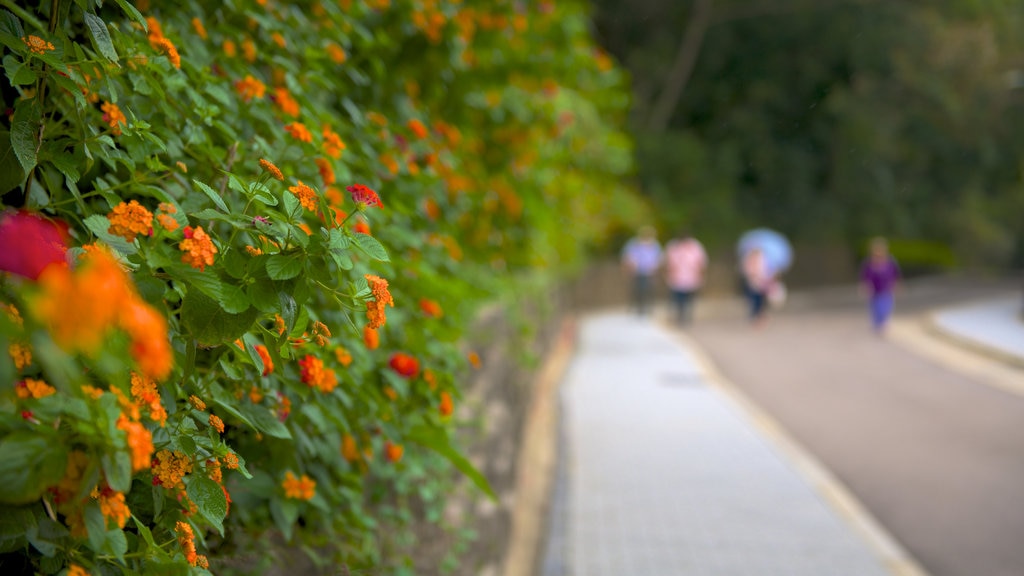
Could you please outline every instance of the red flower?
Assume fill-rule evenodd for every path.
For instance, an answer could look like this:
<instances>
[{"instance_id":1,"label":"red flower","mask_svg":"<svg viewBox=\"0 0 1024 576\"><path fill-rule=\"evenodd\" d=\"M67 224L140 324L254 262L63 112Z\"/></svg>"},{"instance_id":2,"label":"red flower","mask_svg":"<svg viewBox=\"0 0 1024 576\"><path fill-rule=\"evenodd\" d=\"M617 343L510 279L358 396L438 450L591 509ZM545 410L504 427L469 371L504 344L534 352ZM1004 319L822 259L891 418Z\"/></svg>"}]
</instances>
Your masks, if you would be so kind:
<instances>
[{"instance_id":1,"label":"red flower","mask_svg":"<svg viewBox=\"0 0 1024 576\"><path fill-rule=\"evenodd\" d=\"M40 215L24 211L6 214L0 221L0 246L4 247L0 252L0 271L7 271L36 281L44 269L51 264L63 265L65 260L67 229L65 223L46 220Z\"/></svg>"},{"instance_id":2,"label":"red flower","mask_svg":"<svg viewBox=\"0 0 1024 576\"><path fill-rule=\"evenodd\" d=\"M377 193L373 190L362 184L354 184L345 188L351 195L354 202L358 203L362 203L369 207L375 206L383 208L382 203Z\"/></svg>"},{"instance_id":3,"label":"red flower","mask_svg":"<svg viewBox=\"0 0 1024 576\"><path fill-rule=\"evenodd\" d=\"M408 378L415 377L419 371L419 364L417 359L412 356L401 352L393 354L389 362L390 367L401 376Z\"/></svg>"}]
</instances>

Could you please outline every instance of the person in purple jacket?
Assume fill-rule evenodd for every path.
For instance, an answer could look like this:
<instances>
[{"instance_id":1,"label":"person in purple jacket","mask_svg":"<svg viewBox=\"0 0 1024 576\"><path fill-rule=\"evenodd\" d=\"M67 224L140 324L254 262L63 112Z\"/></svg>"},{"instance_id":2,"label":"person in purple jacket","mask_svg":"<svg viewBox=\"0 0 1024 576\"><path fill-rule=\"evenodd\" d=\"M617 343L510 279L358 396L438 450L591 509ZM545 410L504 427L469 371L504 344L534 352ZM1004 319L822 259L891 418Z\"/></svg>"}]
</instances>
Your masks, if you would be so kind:
<instances>
[{"instance_id":1,"label":"person in purple jacket","mask_svg":"<svg viewBox=\"0 0 1024 576\"><path fill-rule=\"evenodd\" d=\"M869 306L873 328L877 334L884 334L889 319L893 311L894 305L894 294L901 276L901 272L898 264L894 257L889 253L887 241L880 237L872 240L870 246L870 252L861 269L861 283L869 298Z\"/></svg>"}]
</instances>

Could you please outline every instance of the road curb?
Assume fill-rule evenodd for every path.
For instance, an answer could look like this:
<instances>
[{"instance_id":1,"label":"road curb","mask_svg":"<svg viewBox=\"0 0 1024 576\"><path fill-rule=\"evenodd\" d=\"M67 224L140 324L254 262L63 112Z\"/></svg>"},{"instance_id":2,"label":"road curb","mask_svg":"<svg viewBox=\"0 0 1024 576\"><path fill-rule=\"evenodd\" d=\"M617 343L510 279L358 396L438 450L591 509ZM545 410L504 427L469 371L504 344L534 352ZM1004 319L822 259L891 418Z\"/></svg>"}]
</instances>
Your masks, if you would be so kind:
<instances>
[{"instance_id":1,"label":"road curb","mask_svg":"<svg viewBox=\"0 0 1024 576\"><path fill-rule=\"evenodd\" d=\"M888 531L877 521L845 486L812 455L784 430L779 423L748 398L739 388L719 372L705 351L690 336L665 323L665 328L689 350L709 385L721 392L738 407L766 440L781 451L784 456L821 496L830 507L859 534L893 576L930 576Z\"/></svg>"},{"instance_id":2,"label":"road curb","mask_svg":"<svg viewBox=\"0 0 1024 576\"><path fill-rule=\"evenodd\" d=\"M934 336L945 340L953 344L994 360L1002 362L1019 369L1024 369L1024 357L1008 352L955 332L942 325L938 318L938 316L953 308L930 311L924 315L923 324L927 332Z\"/></svg>"}]
</instances>

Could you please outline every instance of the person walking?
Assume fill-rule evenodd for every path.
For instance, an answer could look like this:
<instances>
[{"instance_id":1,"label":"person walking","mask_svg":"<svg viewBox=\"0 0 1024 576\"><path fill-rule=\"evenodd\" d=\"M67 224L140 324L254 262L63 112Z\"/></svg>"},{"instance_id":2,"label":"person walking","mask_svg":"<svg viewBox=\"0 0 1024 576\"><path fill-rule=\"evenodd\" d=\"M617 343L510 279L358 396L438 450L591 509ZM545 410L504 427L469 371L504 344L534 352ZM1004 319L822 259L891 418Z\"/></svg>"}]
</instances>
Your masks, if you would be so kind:
<instances>
[{"instance_id":1,"label":"person walking","mask_svg":"<svg viewBox=\"0 0 1024 576\"><path fill-rule=\"evenodd\" d=\"M662 249L656 238L656 233L654 228L650 226L644 226L638 232L637 236L629 240L624 247L622 253L622 264L632 277L632 287L633 303L638 315L645 316L650 310L654 287L653 278L662 263Z\"/></svg>"},{"instance_id":2,"label":"person walking","mask_svg":"<svg viewBox=\"0 0 1024 576\"><path fill-rule=\"evenodd\" d=\"M671 292L676 311L676 321L681 325L686 325L692 322L694 301L699 290L703 284L704 274L708 261L706 252L702 244L688 232L684 231L666 245L665 252L666 276L666 282Z\"/></svg>"},{"instance_id":3,"label":"person walking","mask_svg":"<svg viewBox=\"0 0 1024 576\"><path fill-rule=\"evenodd\" d=\"M749 317L756 327L763 325L766 319L767 301L768 293L772 286L774 279L769 269L765 258L763 249L759 247L753 247L744 254L741 264L741 271L744 283L744 290L748 300L749 308Z\"/></svg>"},{"instance_id":4,"label":"person walking","mask_svg":"<svg viewBox=\"0 0 1024 576\"><path fill-rule=\"evenodd\" d=\"M869 310L873 331L883 336L894 308L895 292L902 276L900 268L895 258L890 254L887 241L883 238L877 237L872 240L870 244L869 255L862 264L860 277L863 292L867 294L869 305Z\"/></svg>"}]
</instances>

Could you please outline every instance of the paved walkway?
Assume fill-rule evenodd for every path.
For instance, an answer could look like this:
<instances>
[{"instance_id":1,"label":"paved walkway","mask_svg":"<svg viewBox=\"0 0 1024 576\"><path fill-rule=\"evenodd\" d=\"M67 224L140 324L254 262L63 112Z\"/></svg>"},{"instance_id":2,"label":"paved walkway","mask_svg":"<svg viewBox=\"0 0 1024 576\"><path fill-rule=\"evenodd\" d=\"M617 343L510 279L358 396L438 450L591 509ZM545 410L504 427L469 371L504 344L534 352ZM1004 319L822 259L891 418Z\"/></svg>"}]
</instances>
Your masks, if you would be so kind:
<instances>
[{"instance_id":1,"label":"paved walkway","mask_svg":"<svg viewBox=\"0 0 1024 576\"><path fill-rule=\"evenodd\" d=\"M962 342L1006 360L1024 365L1024 322L1021 318L1021 308L1022 304L1019 294L999 299L988 300L967 305L942 309L932 314L932 322L937 329L958 339Z\"/></svg>"},{"instance_id":2,"label":"paved walkway","mask_svg":"<svg viewBox=\"0 0 1024 576\"><path fill-rule=\"evenodd\" d=\"M877 576L913 573L901 550L865 516L829 476L739 398L717 385L711 369L681 339L655 322L624 314L608 313L588 317L581 322L577 352L563 381L564 441L562 478L553 503L552 536L542 570L543 576L775 576Z\"/></svg>"}]
</instances>

